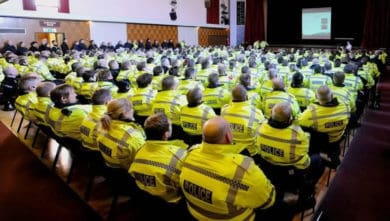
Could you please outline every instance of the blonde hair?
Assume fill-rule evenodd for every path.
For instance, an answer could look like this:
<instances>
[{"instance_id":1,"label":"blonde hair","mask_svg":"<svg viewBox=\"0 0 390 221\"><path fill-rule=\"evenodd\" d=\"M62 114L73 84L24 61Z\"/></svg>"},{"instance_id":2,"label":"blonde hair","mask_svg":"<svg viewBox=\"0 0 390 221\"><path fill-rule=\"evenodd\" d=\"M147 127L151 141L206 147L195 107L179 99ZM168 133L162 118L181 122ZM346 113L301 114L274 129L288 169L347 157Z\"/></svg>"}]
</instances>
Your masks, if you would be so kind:
<instances>
[{"instance_id":1,"label":"blonde hair","mask_svg":"<svg viewBox=\"0 0 390 221\"><path fill-rule=\"evenodd\" d=\"M101 119L101 122L103 129L108 130L110 129L111 120L123 120L129 118L129 116L132 121L133 116L128 114L133 111L132 103L128 101L128 100L124 98L119 98L121 99L115 99L108 103L107 107L107 111L103 116Z\"/></svg>"}]
</instances>

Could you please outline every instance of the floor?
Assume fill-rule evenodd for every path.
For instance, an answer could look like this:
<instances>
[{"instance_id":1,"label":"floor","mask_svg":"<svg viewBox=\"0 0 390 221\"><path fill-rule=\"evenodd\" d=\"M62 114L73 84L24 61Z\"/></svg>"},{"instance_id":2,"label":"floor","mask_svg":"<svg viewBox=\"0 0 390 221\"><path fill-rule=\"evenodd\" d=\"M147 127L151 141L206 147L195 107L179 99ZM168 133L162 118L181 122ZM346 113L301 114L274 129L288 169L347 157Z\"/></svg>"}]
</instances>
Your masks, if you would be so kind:
<instances>
[{"instance_id":1,"label":"floor","mask_svg":"<svg viewBox=\"0 0 390 221\"><path fill-rule=\"evenodd\" d=\"M108 213L112 199L110 191L104 182L104 178L100 179L96 179L95 182L91 197L88 203L103 219L107 219ZM30 149L39 159L41 152L41 148L36 148L44 146L44 136L38 137L37 147L31 148L34 133L34 129L30 130L28 137L24 140L25 131L27 126L27 122L24 122L19 133L16 132L21 117L17 114L12 130ZM143 213L148 211L140 211L139 209L129 208L128 199L124 198L119 200L117 212L117 220L139 220L140 217L143 217ZM75 193L79 194L81 198L83 198L87 182L86 174L81 167L76 167L74 176L71 183L69 184ZM62 149L56 169L56 174L65 181L67 175L69 171L72 160L69 153L66 149ZM316 201L318 206L329 188L327 186L328 170L327 168L316 187ZM47 154L41 161L49 167L51 167L56 151L57 146L53 140L49 140L49 144ZM6 126L10 127L11 122L14 112L5 112L0 109L0 119ZM313 214L311 210L306 210L304 220L307 221L311 220ZM301 220L301 215L299 214L294 217L294 221ZM335 171L331 171L330 183L335 174Z\"/></svg>"}]
</instances>

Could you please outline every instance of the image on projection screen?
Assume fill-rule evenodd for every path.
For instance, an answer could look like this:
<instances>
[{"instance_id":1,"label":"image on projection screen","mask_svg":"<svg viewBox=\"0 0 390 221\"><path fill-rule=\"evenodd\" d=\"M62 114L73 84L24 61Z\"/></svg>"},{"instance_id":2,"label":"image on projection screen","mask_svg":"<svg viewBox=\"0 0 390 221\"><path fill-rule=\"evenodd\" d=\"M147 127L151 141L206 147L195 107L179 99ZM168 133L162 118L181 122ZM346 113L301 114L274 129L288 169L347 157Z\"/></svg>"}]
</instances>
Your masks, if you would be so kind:
<instances>
[{"instance_id":1,"label":"image on projection screen","mask_svg":"<svg viewBox=\"0 0 390 221\"><path fill-rule=\"evenodd\" d=\"M331 39L331 10L330 6L325 8L312 8L302 9L302 39Z\"/></svg>"}]
</instances>

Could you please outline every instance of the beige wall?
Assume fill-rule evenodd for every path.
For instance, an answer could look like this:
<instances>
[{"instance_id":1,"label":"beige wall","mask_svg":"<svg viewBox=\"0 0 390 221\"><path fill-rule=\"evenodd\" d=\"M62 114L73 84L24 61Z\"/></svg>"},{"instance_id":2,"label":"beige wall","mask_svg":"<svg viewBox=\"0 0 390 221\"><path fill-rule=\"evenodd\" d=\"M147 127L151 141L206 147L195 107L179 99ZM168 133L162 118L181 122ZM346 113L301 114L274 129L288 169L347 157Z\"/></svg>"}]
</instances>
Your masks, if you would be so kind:
<instances>
[{"instance_id":1,"label":"beige wall","mask_svg":"<svg viewBox=\"0 0 390 221\"><path fill-rule=\"evenodd\" d=\"M43 32L43 27L40 26L41 19L12 18L10 17L0 17L0 28L26 28L26 34L0 34L0 48L4 41L8 39L12 40L15 44L20 41L24 41L28 46L30 42L34 41L37 37L36 32ZM58 20L54 20L59 22L60 26L55 28L57 32L64 33L68 41L70 47L73 41L78 40L82 38L88 41L90 37L90 32L89 23L85 21L78 21Z\"/></svg>"}]
</instances>

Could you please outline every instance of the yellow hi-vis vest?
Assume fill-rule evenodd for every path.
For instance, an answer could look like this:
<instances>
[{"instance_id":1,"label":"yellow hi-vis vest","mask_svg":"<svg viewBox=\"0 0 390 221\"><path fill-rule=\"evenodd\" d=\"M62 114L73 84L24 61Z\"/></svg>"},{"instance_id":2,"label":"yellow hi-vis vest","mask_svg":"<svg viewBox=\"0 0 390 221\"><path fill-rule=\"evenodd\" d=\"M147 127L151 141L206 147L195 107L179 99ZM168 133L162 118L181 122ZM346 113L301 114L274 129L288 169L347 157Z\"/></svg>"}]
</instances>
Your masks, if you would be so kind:
<instances>
[{"instance_id":1,"label":"yellow hi-vis vest","mask_svg":"<svg viewBox=\"0 0 390 221\"><path fill-rule=\"evenodd\" d=\"M49 69L46 64L41 61L37 61L37 62L31 65L30 67L32 72L34 72L41 76L43 80L55 80L54 76L51 73Z\"/></svg>"},{"instance_id":2,"label":"yellow hi-vis vest","mask_svg":"<svg viewBox=\"0 0 390 221\"><path fill-rule=\"evenodd\" d=\"M190 152L184 162L180 177L180 185L187 201L187 205L190 212L197 220L229 220L233 221L254 220L255 216L254 211L255 208L268 208L274 204L276 195L275 188L251 158L230 152L230 148L234 145L210 144L204 142Z\"/></svg>"},{"instance_id":3,"label":"yellow hi-vis vest","mask_svg":"<svg viewBox=\"0 0 390 221\"><path fill-rule=\"evenodd\" d=\"M352 92L356 93L358 91L362 90L364 86L362 80L361 81L360 77L356 76L355 75L350 73L346 73L345 76L344 85L349 88Z\"/></svg>"},{"instance_id":4,"label":"yellow hi-vis vest","mask_svg":"<svg viewBox=\"0 0 390 221\"><path fill-rule=\"evenodd\" d=\"M200 88L203 92L204 88L203 86L200 82L190 79L183 79L185 80L181 80L177 89L181 94L186 95L188 91L194 89L196 87Z\"/></svg>"},{"instance_id":5,"label":"yellow hi-vis vest","mask_svg":"<svg viewBox=\"0 0 390 221\"><path fill-rule=\"evenodd\" d=\"M99 128L101 116L102 117L108 108L104 105L92 105L92 110L82 122L80 127L80 131L82 144L87 149L95 151L99 151L97 141L98 130Z\"/></svg>"},{"instance_id":6,"label":"yellow hi-vis vest","mask_svg":"<svg viewBox=\"0 0 390 221\"><path fill-rule=\"evenodd\" d=\"M50 110L54 105L52 101L49 97L37 97L37 103L31 105L31 118L38 124L49 126L47 117L45 116L48 116L48 113Z\"/></svg>"},{"instance_id":7,"label":"yellow hi-vis vest","mask_svg":"<svg viewBox=\"0 0 390 221\"><path fill-rule=\"evenodd\" d=\"M18 96L16 100L15 99L15 104L16 110L17 110L22 114L25 119L30 119L31 111L33 103L34 104L38 101L37 99L37 95L35 92L31 92L26 94Z\"/></svg>"},{"instance_id":8,"label":"yellow hi-vis vest","mask_svg":"<svg viewBox=\"0 0 390 221\"><path fill-rule=\"evenodd\" d=\"M203 95L203 99L205 103L206 104L213 108L221 108L226 104L230 103L231 97L231 93L229 93L229 91L222 87L217 87L215 88L205 88Z\"/></svg>"},{"instance_id":9,"label":"yellow hi-vis vest","mask_svg":"<svg viewBox=\"0 0 390 221\"><path fill-rule=\"evenodd\" d=\"M319 132L328 134L329 140L332 143L340 140L348 123L350 116L350 111L348 105L342 102L336 104L337 99L334 99L334 104L326 106L319 105L318 103L314 103L308 106L306 110L300 115L298 121L301 126L311 128Z\"/></svg>"},{"instance_id":10,"label":"yellow hi-vis vest","mask_svg":"<svg viewBox=\"0 0 390 221\"><path fill-rule=\"evenodd\" d=\"M287 92L295 96L297 103L298 101L299 106L305 108L311 103L315 102L316 99L315 94L313 91L307 88L297 88L289 87L287 90Z\"/></svg>"},{"instance_id":11,"label":"yellow hi-vis vest","mask_svg":"<svg viewBox=\"0 0 390 221\"><path fill-rule=\"evenodd\" d=\"M283 102L287 102L291 105L292 113L293 111L293 116L296 117L300 111L299 105L294 96L284 91L273 91L266 95L266 96L263 101L263 106L262 110L266 119L270 118L272 113L272 108L277 104Z\"/></svg>"},{"instance_id":12,"label":"yellow hi-vis vest","mask_svg":"<svg viewBox=\"0 0 390 221\"><path fill-rule=\"evenodd\" d=\"M252 105L251 106L250 101L244 101L242 102L233 102L230 104L223 107L221 111L221 116L229 122L230 126L233 136L233 142L240 144L244 144L252 156L258 153L258 149L254 145L255 137L255 133L258 126L264 121L264 117L261 111Z\"/></svg>"},{"instance_id":13,"label":"yellow hi-vis vest","mask_svg":"<svg viewBox=\"0 0 390 221\"><path fill-rule=\"evenodd\" d=\"M349 110L350 108L351 112L355 112L356 110L356 98L347 87L343 86L345 87L334 86L334 85L330 87L330 88L334 97L335 97L339 100L337 101L341 101L349 105Z\"/></svg>"},{"instance_id":14,"label":"yellow hi-vis vest","mask_svg":"<svg viewBox=\"0 0 390 221\"><path fill-rule=\"evenodd\" d=\"M181 194L179 180L179 174L180 176L183 161L187 154L186 150L187 146L183 141L179 140L169 141L149 140L139 149L130 167L129 172L135 179L138 187L152 195L159 197L170 203L177 203L181 198Z\"/></svg>"},{"instance_id":15,"label":"yellow hi-vis vest","mask_svg":"<svg viewBox=\"0 0 390 221\"><path fill-rule=\"evenodd\" d=\"M133 105L133 108L136 114L140 116L147 116L151 115L152 111L152 104L154 100L157 93L157 91L153 89L150 85L149 87L143 88L136 88L134 92L134 94L131 98L131 101Z\"/></svg>"},{"instance_id":16,"label":"yellow hi-vis vest","mask_svg":"<svg viewBox=\"0 0 390 221\"><path fill-rule=\"evenodd\" d=\"M83 120L91 110L91 105L73 105L66 107L62 108L52 107L48 113L46 117L48 119L48 123L53 131L57 136L64 137L68 137L77 140L81 140L80 127ZM67 109L70 113L68 116L63 113L63 109Z\"/></svg>"},{"instance_id":17,"label":"yellow hi-vis vest","mask_svg":"<svg viewBox=\"0 0 390 221\"><path fill-rule=\"evenodd\" d=\"M181 108L185 106L187 103L187 101L184 95L181 95L178 91L174 90L168 90L166 91L162 91L157 93L155 100L153 101L152 110L153 113L164 113L172 122L173 123L171 124L180 125L180 114Z\"/></svg>"},{"instance_id":18,"label":"yellow hi-vis vest","mask_svg":"<svg viewBox=\"0 0 390 221\"><path fill-rule=\"evenodd\" d=\"M79 92L78 94L83 96L88 99L91 99L94 93L98 88L98 83L96 82L83 82L80 87Z\"/></svg>"},{"instance_id":19,"label":"yellow hi-vis vest","mask_svg":"<svg viewBox=\"0 0 390 221\"><path fill-rule=\"evenodd\" d=\"M137 151L145 142L145 136L142 127L135 123L116 120L112 120L108 131L101 129L97 139L99 150L105 160L106 164L111 167L118 168L123 168L128 170L132 162Z\"/></svg>"},{"instance_id":20,"label":"yellow hi-vis vest","mask_svg":"<svg viewBox=\"0 0 390 221\"><path fill-rule=\"evenodd\" d=\"M207 105L203 104L200 104L199 106L193 107L184 106L181 110L180 117L180 122L181 126L185 132L191 135L201 135L202 133L203 124L208 120L216 116L216 115L213 109Z\"/></svg>"},{"instance_id":21,"label":"yellow hi-vis vest","mask_svg":"<svg viewBox=\"0 0 390 221\"><path fill-rule=\"evenodd\" d=\"M325 85L329 86L332 85L332 80L329 76L316 73L318 74L314 74L308 77L308 88L309 88L314 91L315 91L321 86Z\"/></svg>"},{"instance_id":22,"label":"yellow hi-vis vest","mask_svg":"<svg viewBox=\"0 0 390 221\"><path fill-rule=\"evenodd\" d=\"M268 122L264 122L258 129L256 135L256 145L260 150L259 154L263 157L262 158L272 164L282 166L293 166L299 169L306 169L310 164L310 158L308 154L309 148L309 139L310 135L304 132L299 125L293 124L285 128L281 129L272 127Z\"/></svg>"}]
</instances>

